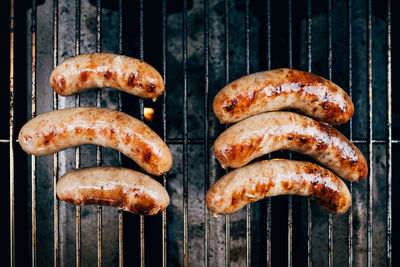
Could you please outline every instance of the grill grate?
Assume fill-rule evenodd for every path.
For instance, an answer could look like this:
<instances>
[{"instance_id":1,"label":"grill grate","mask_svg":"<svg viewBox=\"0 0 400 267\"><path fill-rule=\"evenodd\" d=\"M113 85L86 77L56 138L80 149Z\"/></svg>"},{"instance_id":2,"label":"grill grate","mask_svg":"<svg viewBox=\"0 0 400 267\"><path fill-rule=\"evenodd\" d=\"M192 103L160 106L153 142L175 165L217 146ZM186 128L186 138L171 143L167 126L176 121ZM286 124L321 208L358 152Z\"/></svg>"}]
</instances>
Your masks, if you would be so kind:
<instances>
[{"instance_id":1,"label":"grill grate","mask_svg":"<svg viewBox=\"0 0 400 267\"><path fill-rule=\"evenodd\" d=\"M252 35L257 27L265 27L262 47L265 65L263 69L274 68L274 53L287 53L287 66L293 69L297 57L304 61L302 66L309 72L325 70L328 80L338 81L334 69L335 42L333 33L337 27L334 22L335 3L340 1L327 0L323 7L326 11L326 65L315 67L315 59L321 51L312 49L321 36L313 32L314 26L320 22L314 13L320 11L311 0L304 0L304 31L302 53L296 50L295 43L297 9L298 1L287 0L285 14L287 32L283 34L287 48L286 52L278 51L272 43L274 38L273 5L270 0L266 0L260 26L256 22L252 6L257 4L247 0L235 4L227 0L219 1L203 0L202 5L202 63L204 68L202 100L193 100L190 79L198 74L191 72L192 53L190 44L193 40L191 25L192 9L199 4L185 0L179 3L178 13L181 18L181 49L180 53L182 77L173 73L167 61L170 52L170 46L168 16L174 12L168 10L176 4L163 0L160 6L160 50L159 69L166 84L166 89L157 104L162 106L158 127L160 135L167 144L174 147L174 162L180 161L181 166L169 174L165 174L158 180L171 192L171 185L166 181L181 170L181 195L171 194L171 208L159 216L160 237L151 237L151 241L159 239L162 266L178 264L183 266L198 265L213 266L215 262L230 266L244 263L248 266L282 261L290 267L298 258L309 266L321 263L321 256L315 253L315 243L324 245L327 253L322 262L329 266L338 265L337 258L346 257L349 266L366 264L370 266L384 262L374 258L377 250L384 250L386 264L392 266L392 210L393 144L400 143L392 134L392 78L391 1L387 0L385 8L386 45L385 49L386 65L380 66L373 64L374 8L372 0L365 0L366 15L364 19L366 32L366 97L367 103L366 136L355 134L355 117L351 119L347 129L342 128L353 143L365 147L370 168L369 177L365 180L367 191L366 198L359 198L359 189L351 183L347 183L353 198L353 206L347 214L346 225L347 254L341 255L336 252L336 239L335 217L329 214L326 218L326 240L320 241L315 233L314 214L313 203L307 198L300 206L293 196L284 197L286 239L284 261L274 256L274 233L275 222L274 209L282 209L282 203L268 199L258 206L248 205L243 216L243 239L245 246L244 260L236 258L243 253L235 250L240 234L232 232L238 219L228 215L220 222L214 223L205 203L196 212L203 214L202 237L201 260L194 262L190 255L196 248L191 246L191 238L196 238L190 224L190 186L193 157L191 153L193 147L200 147L203 163L201 167L204 178L200 194L204 197L209 187L215 181L214 174L223 174L222 170L218 167L210 149L216 137L223 129L215 124L210 104L215 93L215 76L222 79L225 84L236 78L238 72L233 65L238 61L231 52L237 48L243 57L241 76L259 70L253 67ZM15 207L16 155L14 151L16 143L14 114L16 110L14 104L14 80L19 74L15 70L15 0L10 0L10 87L9 138L0 141L9 144L10 190L9 260L11 267L18 263L18 254L30 254L32 266L42 265L43 257L38 254L43 238L38 230L38 218L43 205L38 198L38 191L42 185L43 165L38 164L39 159L32 155L28 164L30 175L30 198L27 210L30 218L30 253L17 250ZM30 86L29 99L25 104L30 107L30 117L35 117L38 112L37 96L42 88L37 87L40 37L41 29L38 25L38 8L42 3L32 0L28 18L30 29L30 53L27 62ZM378 170L375 150L378 145L385 145L386 163L385 195L386 207L384 222L385 248L374 245L374 194L379 192L373 176ZM64 254L61 234L64 230L60 218L69 215L62 212L56 196L56 184L64 157L54 153L51 163L52 201L53 246L52 259L54 267L73 260ZM347 56L348 93L353 100L358 97L353 78L358 67L353 54L357 35L352 26L354 21L354 6L362 1L346 0L346 12ZM376 119L374 97L375 68L384 68L386 75L386 138L374 134ZM141 266L154 261L151 257L152 248L145 237L152 235L150 230L155 224L140 216L138 224L139 261ZM118 259L112 263L122 266L127 263L126 257L134 257L126 245L127 235L124 212L116 212L118 226L115 235L118 246ZM104 222L108 215L102 207L98 206L96 212L96 229L97 235L96 254L98 266L107 265L103 253L109 246L104 236ZM61 15L59 0L53 0L51 6L52 22L53 68L59 64L61 35L59 31ZM138 58L145 60L152 51L146 50L146 38L154 38L145 36L145 13L148 5L142 0L138 0L138 35L134 37L138 50ZM116 52L121 54L130 49L124 42L125 16L124 10L128 5L126 1L119 0L115 6L117 31ZM82 235L86 230L82 227L83 209L76 206L74 216L75 265L87 264L82 259ZM107 38L103 31L105 1L95 0L95 52L104 51L102 43ZM354 205L362 201L366 208L366 262L359 250L359 240L355 241L363 230L353 230L360 215ZM74 48L75 56L81 54L83 9L88 3L75 0L75 10ZM191 111L192 100L202 104L203 138L191 133ZM222 74L218 76L212 73L217 64L213 54L215 32L212 27L220 27L223 37L220 56ZM231 15L243 12L243 24L235 27L243 27L243 42L239 45L232 40L237 32L232 26L239 20ZM178 114L167 114L168 97L181 96L182 103ZM217 247L222 252L216 252L214 233L219 223L224 223L223 243L217 243ZM78 146L75 151L75 169L82 167L82 155L87 152ZM95 106L100 107L111 98L96 90ZM180 134L169 135L167 124L176 119L181 121L182 127L171 126ZM53 92L51 109L65 108L57 94ZM136 98L139 117L143 122L145 100ZM96 147L96 165L102 165L105 159L102 148ZM117 110L125 110L124 95L119 92L116 100ZM222 22L217 26L213 16L218 2L222 11L218 14ZM298 158L302 156L287 152L278 152L279 157ZM171 212L179 212L181 225L170 224L171 218L175 220L177 215ZM81 95L75 95L74 106L81 106ZM173 197L182 198L182 207L178 209ZM122 154L118 153L117 163L125 166ZM181 95L173 91L179 82L182 89ZM179 228L183 236L174 236L175 228ZM263 231L262 240L255 234ZM180 81L171 82L175 77L181 77ZM305 253L304 260L297 249ZM295 221L301 217L301 225ZM305 231L299 235L295 231ZM303 225L302 230L296 228ZM262 230L254 229L261 226ZM223 259L216 258L222 255Z\"/></svg>"}]
</instances>

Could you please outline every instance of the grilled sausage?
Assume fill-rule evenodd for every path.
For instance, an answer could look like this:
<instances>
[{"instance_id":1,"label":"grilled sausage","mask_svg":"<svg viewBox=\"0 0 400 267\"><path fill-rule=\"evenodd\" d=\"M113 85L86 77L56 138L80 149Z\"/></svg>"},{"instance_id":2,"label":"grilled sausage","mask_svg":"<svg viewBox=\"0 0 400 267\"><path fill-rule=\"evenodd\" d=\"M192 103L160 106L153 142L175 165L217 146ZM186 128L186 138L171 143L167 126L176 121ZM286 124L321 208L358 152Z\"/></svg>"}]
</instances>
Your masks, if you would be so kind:
<instances>
[{"instance_id":1,"label":"grilled sausage","mask_svg":"<svg viewBox=\"0 0 400 267\"><path fill-rule=\"evenodd\" d=\"M209 209L218 214L230 214L239 210L248 204L266 198L281 195L294 195L307 196L318 201L319 205L324 209L334 214L343 214L348 210L351 204L351 196L347 187L341 179L328 170L310 162L304 162L289 160L271 160L267 161L262 161L231 171L218 180L209 190L206 195L206 203Z\"/></svg>"},{"instance_id":2,"label":"grilled sausage","mask_svg":"<svg viewBox=\"0 0 400 267\"><path fill-rule=\"evenodd\" d=\"M305 116L290 112L280 112L278 111L259 114L246 119L230 127L221 134L216 140L213 147L215 155L223 167L228 166L234 168L242 167L255 158L274 151L285 149L305 154L312 157L344 179L351 181L356 181L364 179L367 175L368 171L368 166L361 152L344 136L337 130L321 122L317 121Z\"/></svg>"},{"instance_id":3,"label":"grilled sausage","mask_svg":"<svg viewBox=\"0 0 400 267\"><path fill-rule=\"evenodd\" d=\"M102 205L116 207L122 210L138 214L149 215L154 215L166 209L170 202L168 194L162 185L152 178L145 174L124 168L108 167L94 167L84 169L74 170L62 176L57 183L57 194L60 199L74 205L82 206L83 205Z\"/></svg>"},{"instance_id":4,"label":"grilled sausage","mask_svg":"<svg viewBox=\"0 0 400 267\"><path fill-rule=\"evenodd\" d=\"M92 144L114 148L133 160L149 174L159 175L170 170L172 163L172 156L167 146L159 136L146 125L142 122L124 113L104 108L84 107L77 107L44 113L32 119L24 125L19 134L19 143L27 153L39 156L51 154L67 148L84 144Z\"/></svg>"},{"instance_id":5,"label":"grilled sausage","mask_svg":"<svg viewBox=\"0 0 400 267\"><path fill-rule=\"evenodd\" d=\"M289 69L277 69L256 73L242 77L225 86L214 98L213 107L214 113L221 123L231 123L239 121L253 115L268 111L291 109L328 123L337 125L347 122L352 116L354 112L354 106L349 96L337 85L317 75L297 70Z\"/></svg>"},{"instance_id":6,"label":"grilled sausage","mask_svg":"<svg viewBox=\"0 0 400 267\"><path fill-rule=\"evenodd\" d=\"M66 96L78 93L91 88L107 88L109 87L123 91L127 93L139 96L143 98L150 98L154 101L164 92L164 83L160 74L150 65L140 60L126 56L108 53L92 53L81 55L68 59L56 67L53 71L50 78L50 84L54 91L61 95Z\"/></svg>"}]
</instances>

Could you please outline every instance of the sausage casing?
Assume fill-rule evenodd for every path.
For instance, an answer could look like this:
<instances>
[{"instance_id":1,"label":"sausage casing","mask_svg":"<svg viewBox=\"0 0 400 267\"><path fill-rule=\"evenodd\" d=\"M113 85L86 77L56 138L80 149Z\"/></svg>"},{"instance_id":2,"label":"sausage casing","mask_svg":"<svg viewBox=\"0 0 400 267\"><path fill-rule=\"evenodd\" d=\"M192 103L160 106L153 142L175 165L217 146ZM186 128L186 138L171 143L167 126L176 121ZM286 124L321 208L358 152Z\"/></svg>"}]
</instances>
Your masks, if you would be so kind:
<instances>
[{"instance_id":1,"label":"sausage casing","mask_svg":"<svg viewBox=\"0 0 400 267\"><path fill-rule=\"evenodd\" d=\"M307 196L318 201L319 205L324 209L334 214L342 214L346 212L351 205L351 196L347 187L341 179L328 170L310 162L304 162L289 160L270 160L257 162L241 168L231 171L218 180L215 184L211 186L206 195L206 203L209 209L218 214L230 214L239 210L248 204L266 198L281 195L294 195Z\"/></svg>"},{"instance_id":2,"label":"sausage casing","mask_svg":"<svg viewBox=\"0 0 400 267\"><path fill-rule=\"evenodd\" d=\"M70 147L86 144L93 144L106 147L110 147L119 151L133 160L148 173L156 175L160 175L165 172L169 171L172 165L172 156L167 146L157 134L142 122L122 112L103 108L87 107L78 107L53 111L41 114L27 122L20 131L19 136L19 144L27 153L39 156L51 154Z\"/></svg>"},{"instance_id":3,"label":"sausage casing","mask_svg":"<svg viewBox=\"0 0 400 267\"><path fill-rule=\"evenodd\" d=\"M152 178L145 174L125 168L107 167L94 167L70 171L61 177L57 183L57 194L60 199L74 205L82 206L83 205L99 205L112 206L133 213L147 215L154 215L166 209L170 202L168 194L162 185Z\"/></svg>"},{"instance_id":4,"label":"sausage casing","mask_svg":"<svg viewBox=\"0 0 400 267\"><path fill-rule=\"evenodd\" d=\"M354 112L354 106L349 96L340 87L326 79L314 74L297 70L289 69L276 69L252 74L240 78L225 86L214 98L213 107L214 113L221 123L231 123L239 121L253 115L268 111L292 109L316 119L335 125L347 122L352 116Z\"/></svg>"},{"instance_id":5,"label":"sausage casing","mask_svg":"<svg viewBox=\"0 0 400 267\"><path fill-rule=\"evenodd\" d=\"M213 147L215 155L223 167L229 167L236 168L241 167L256 158L271 152L279 150L289 150L309 155L344 179L351 181L356 181L364 179L368 173L368 167L364 157L357 147L352 144L348 139L337 130L323 123L302 115L290 112L281 112L277 111L258 114L239 122L225 130L216 140Z\"/></svg>"},{"instance_id":6,"label":"sausage casing","mask_svg":"<svg viewBox=\"0 0 400 267\"><path fill-rule=\"evenodd\" d=\"M66 60L57 66L53 71L50 78L50 84L54 91L61 95L66 96L78 93L91 88L112 88L145 98L150 98L154 101L164 92L164 83L160 73L150 65L140 60L126 56L108 53L91 53L76 56Z\"/></svg>"}]
</instances>

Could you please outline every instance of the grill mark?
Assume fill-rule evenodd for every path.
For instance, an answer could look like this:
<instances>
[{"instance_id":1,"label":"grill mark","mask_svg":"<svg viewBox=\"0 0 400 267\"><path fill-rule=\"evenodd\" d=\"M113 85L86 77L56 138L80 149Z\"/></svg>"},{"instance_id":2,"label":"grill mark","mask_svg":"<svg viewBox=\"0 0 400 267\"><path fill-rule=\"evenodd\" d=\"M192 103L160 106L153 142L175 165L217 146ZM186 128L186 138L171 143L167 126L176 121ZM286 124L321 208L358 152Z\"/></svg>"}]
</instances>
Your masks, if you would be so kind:
<instances>
[{"instance_id":1,"label":"grill mark","mask_svg":"<svg viewBox=\"0 0 400 267\"><path fill-rule=\"evenodd\" d=\"M151 81L147 89L147 92L151 93L154 92L155 86Z\"/></svg>"},{"instance_id":2,"label":"grill mark","mask_svg":"<svg viewBox=\"0 0 400 267\"><path fill-rule=\"evenodd\" d=\"M152 154L151 150L147 149L146 149L143 154L143 158L146 163L149 163L151 159L152 155Z\"/></svg>"},{"instance_id":3,"label":"grill mark","mask_svg":"<svg viewBox=\"0 0 400 267\"><path fill-rule=\"evenodd\" d=\"M67 192L61 196L61 199L66 202L71 204L80 206L93 205L98 205L109 206L114 207L132 212L136 214L140 214L144 215L153 214L160 210L161 208L154 199L146 194L142 193L140 189L136 188L132 188L129 192L125 193L125 187L116 185L111 189L105 189L102 185L99 190L94 188L90 189L78 189L80 198L72 197L73 193Z\"/></svg>"},{"instance_id":4,"label":"grill mark","mask_svg":"<svg viewBox=\"0 0 400 267\"><path fill-rule=\"evenodd\" d=\"M55 81L54 83L56 84L59 91L59 92L63 92L66 86L66 81L64 76L58 76Z\"/></svg>"},{"instance_id":5,"label":"grill mark","mask_svg":"<svg viewBox=\"0 0 400 267\"><path fill-rule=\"evenodd\" d=\"M133 87L137 85L137 81L136 81L139 76L139 74L137 73L130 73L129 76L127 83L128 86Z\"/></svg>"},{"instance_id":6,"label":"grill mark","mask_svg":"<svg viewBox=\"0 0 400 267\"><path fill-rule=\"evenodd\" d=\"M224 154L226 159L230 161L240 160L248 157L260 149L260 145L263 139L263 136L255 138L249 140L248 142L239 144L229 145L227 147Z\"/></svg>"},{"instance_id":7,"label":"grill mark","mask_svg":"<svg viewBox=\"0 0 400 267\"><path fill-rule=\"evenodd\" d=\"M232 110L232 114L233 113L235 106L238 100L239 99L234 99L228 102L230 103L226 105L225 108L227 112L231 112Z\"/></svg>"},{"instance_id":8,"label":"grill mark","mask_svg":"<svg viewBox=\"0 0 400 267\"><path fill-rule=\"evenodd\" d=\"M56 135L57 134L53 131L55 130L51 130L50 132L43 136L43 144L46 146L51 142Z\"/></svg>"},{"instance_id":9,"label":"grill mark","mask_svg":"<svg viewBox=\"0 0 400 267\"><path fill-rule=\"evenodd\" d=\"M115 73L114 73L110 70L108 70L104 72L103 75L106 81L107 80L115 80L115 75L116 77Z\"/></svg>"},{"instance_id":10,"label":"grill mark","mask_svg":"<svg viewBox=\"0 0 400 267\"><path fill-rule=\"evenodd\" d=\"M79 75L79 79L81 83L85 83L89 78L90 74L88 71L82 71Z\"/></svg>"}]
</instances>

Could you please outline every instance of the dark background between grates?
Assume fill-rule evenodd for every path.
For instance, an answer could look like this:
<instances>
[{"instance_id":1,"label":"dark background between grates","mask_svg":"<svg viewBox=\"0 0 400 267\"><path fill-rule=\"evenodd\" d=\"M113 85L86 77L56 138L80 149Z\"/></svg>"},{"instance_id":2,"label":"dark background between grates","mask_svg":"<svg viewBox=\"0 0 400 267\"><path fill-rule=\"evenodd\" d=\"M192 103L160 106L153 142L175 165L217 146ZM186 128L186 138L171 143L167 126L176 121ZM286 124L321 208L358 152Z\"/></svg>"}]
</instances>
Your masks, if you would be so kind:
<instances>
[{"instance_id":1,"label":"dark background between grates","mask_svg":"<svg viewBox=\"0 0 400 267\"><path fill-rule=\"evenodd\" d=\"M14 149L14 178L15 250L15 265L22 266L32 264L32 257L40 267L54 264L53 156L36 157L36 251L32 250L31 161L16 142L20 128L30 118L32 79L32 33L36 34L36 77L36 115L53 109L53 94L48 81L54 63L53 52L58 63L74 55L77 51L76 36L80 37L79 52L116 52L143 59L153 65L166 79L166 95L154 103L121 93L122 110L140 119L142 106L156 109L155 120L145 122L166 139L174 157L174 165L166 177L157 178L162 184L165 180L172 201L166 215L166 243L162 242L162 216L145 217L141 226L139 216L123 212L123 261L125 265L172 266L183 265L186 258L190 266L224 266L265 265L268 261L277 266L294 264L302 266L311 263L317 266L371 265L398 264L396 253L399 242L396 190L399 186L399 163L400 108L394 103L400 97L397 88L399 84L398 21L395 2L391 5L392 17L388 16L388 1L243 1L99 1L102 14L96 13L96 1L80 1L80 31L76 31L76 1L15 1L14 28L10 28L10 3L2 5L2 37L9 43L10 29L14 31L14 93L10 95L5 88L10 85L9 71L1 71L3 87L0 108L1 129L0 134L2 156L9 161L10 138ZM332 80L351 94L356 108L352 121L338 128L354 141L370 162L371 173L368 179L351 185L353 200L351 214L330 217L314 203L299 197L278 197L251 205L251 213L245 209L227 218L220 216L215 220L204 210L204 195L207 187L224 174L211 153L212 142L226 127L219 124L212 112L212 98L226 83L248 73L279 67L289 67L311 71ZM59 201L57 261L61 266L74 266L76 261L75 234L75 208ZM81 238L80 261L83 266L95 265L97 258L97 207L81 207ZM104 266L119 265L118 214L115 209L104 207L102 211L102 262ZM75 167L75 149L69 149L58 154L58 177ZM80 167L96 166L96 146L81 146ZM101 106L118 109L119 93L106 89L101 95ZM102 165L119 165L118 152L102 148ZM96 106L96 90L81 94L80 101L81 106ZM388 88L393 88L392 129L388 130ZM58 109L75 106L75 97L58 97ZM53 19L58 21L57 50L53 45ZM10 50L10 45L2 55L5 68L9 70ZM10 239L4 237L2 242L6 244L5 256L10 263ZM7 108L14 113L11 139L8 127L9 115ZM393 216L387 217L388 198L391 191ZM122 156L122 166L138 169L135 164ZM388 83L388 58L392 61L392 84ZM388 186L388 163L393 165L392 184ZM388 24L391 24L392 50L388 49ZM8 193L1 194L10 205L10 178L7 183ZM271 157L289 157L289 152L274 152ZM10 230L10 207L6 208L9 234ZM293 153L295 159L310 160L303 156ZM393 237L387 222L392 219ZM36 17L32 15L32 2L36 7ZM53 13L53 3L58 3L57 13ZM9 164L4 164L5 173L9 173ZM101 28L97 28L97 18L101 18ZM16 104L9 107L10 96ZM290 211L293 225L288 225ZM310 236L306 230L312 228Z\"/></svg>"}]
</instances>

